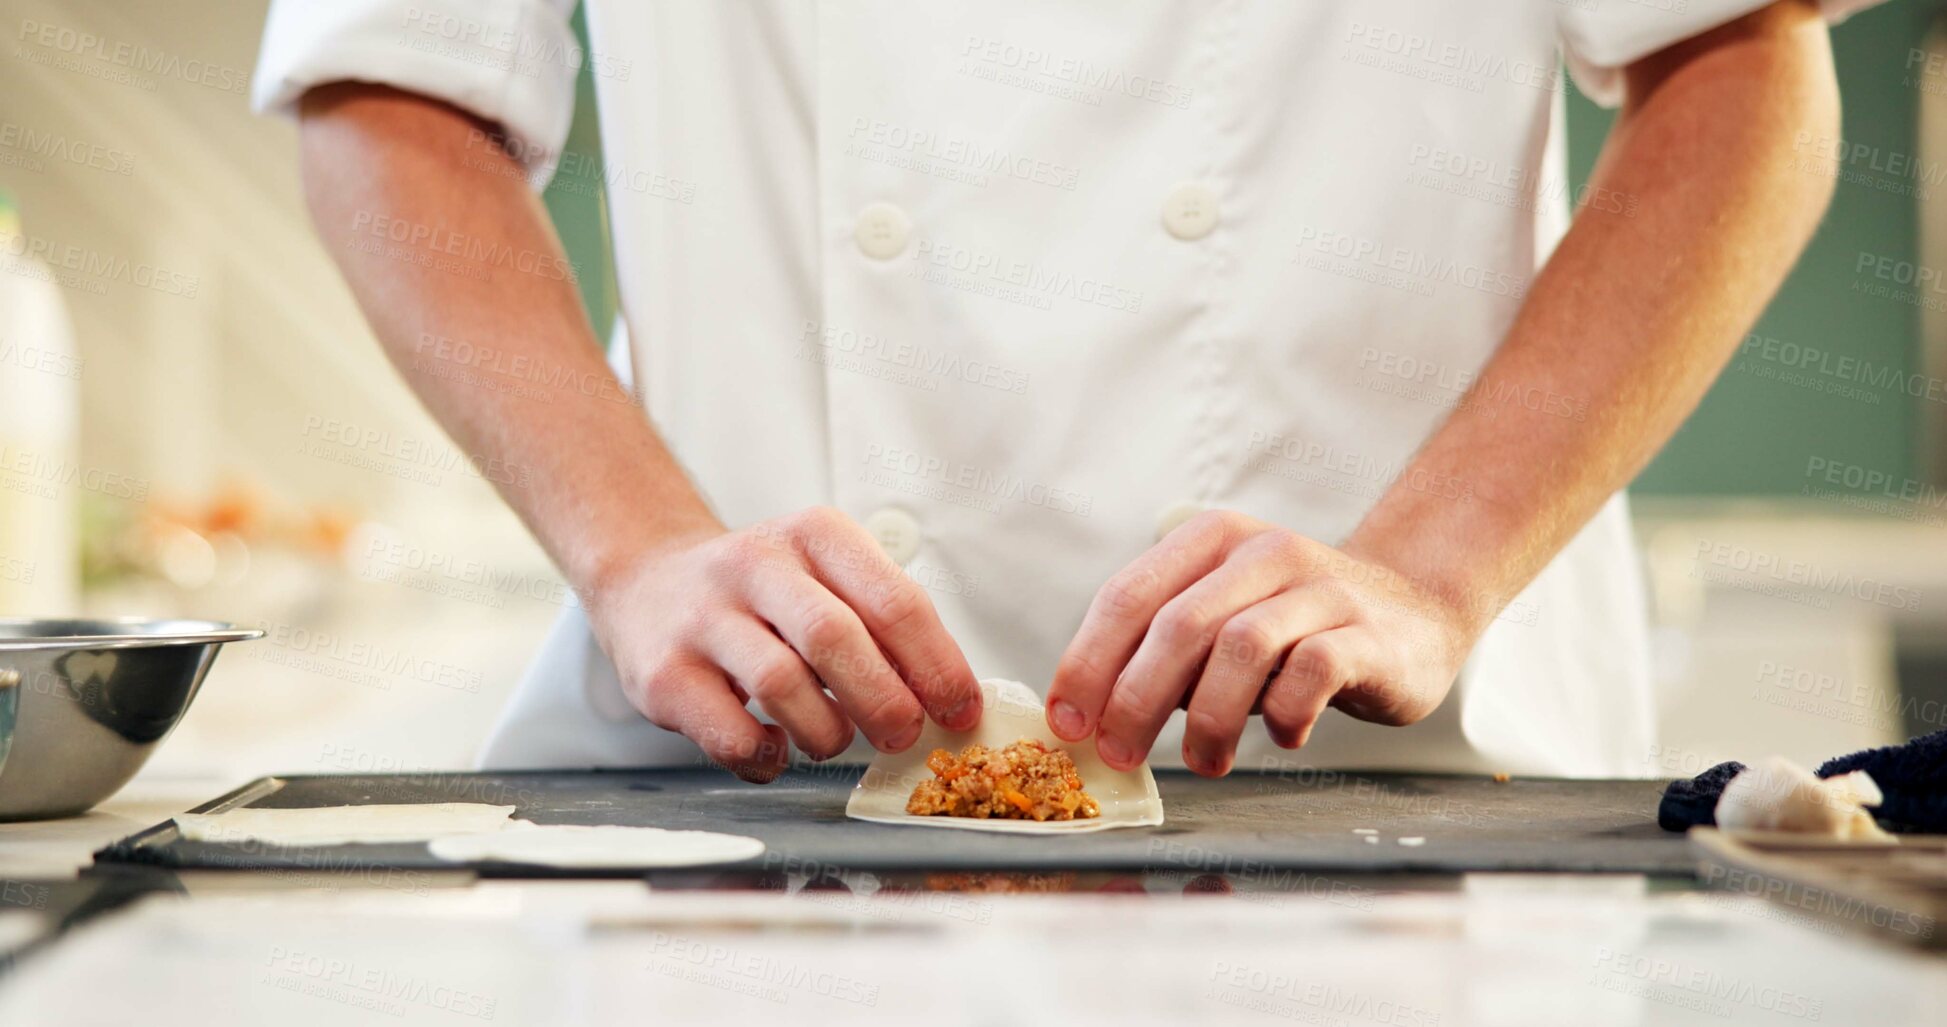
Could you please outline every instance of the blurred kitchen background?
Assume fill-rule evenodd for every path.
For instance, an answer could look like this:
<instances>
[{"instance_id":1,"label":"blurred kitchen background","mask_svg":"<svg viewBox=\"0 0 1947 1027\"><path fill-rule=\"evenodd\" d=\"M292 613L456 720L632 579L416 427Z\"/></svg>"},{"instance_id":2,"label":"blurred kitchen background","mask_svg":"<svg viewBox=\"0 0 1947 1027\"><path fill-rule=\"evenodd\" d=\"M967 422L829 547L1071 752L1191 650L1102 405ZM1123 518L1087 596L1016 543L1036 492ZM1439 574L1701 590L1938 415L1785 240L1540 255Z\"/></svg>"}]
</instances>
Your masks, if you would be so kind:
<instances>
[{"instance_id":1,"label":"blurred kitchen background","mask_svg":"<svg viewBox=\"0 0 1947 1027\"><path fill-rule=\"evenodd\" d=\"M293 126L247 111L264 0L0 0L0 194L0 508L0 615L183 614L246 621L270 635L226 650L187 719L145 774L245 777L261 774L465 767L551 619L571 598L537 547L395 377L310 230L299 195ZM1633 490L1653 597L1665 740L1642 758L1645 775L1691 774L1723 758L1778 752L1806 761L1947 726L1947 281L1947 48L1941 0L1895 0L1856 17L1833 34L1847 111L1843 140L1801 139L1802 174L1839 174L1836 200L1817 241L1702 408ZM582 275L589 315L605 335L614 310L592 92L585 68L570 152L546 199ZM1571 91L1566 108L1574 167L1586 174L1610 118Z\"/></svg>"}]
</instances>

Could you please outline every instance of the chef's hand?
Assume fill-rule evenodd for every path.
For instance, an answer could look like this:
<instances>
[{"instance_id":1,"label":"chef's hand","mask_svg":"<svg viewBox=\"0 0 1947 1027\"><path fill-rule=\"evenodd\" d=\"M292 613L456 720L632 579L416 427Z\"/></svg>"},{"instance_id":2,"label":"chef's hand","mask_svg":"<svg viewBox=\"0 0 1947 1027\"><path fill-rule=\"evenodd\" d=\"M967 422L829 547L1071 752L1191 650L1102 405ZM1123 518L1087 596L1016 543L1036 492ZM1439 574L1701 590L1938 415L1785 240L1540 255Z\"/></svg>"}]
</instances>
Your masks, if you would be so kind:
<instances>
[{"instance_id":1,"label":"chef's hand","mask_svg":"<svg viewBox=\"0 0 1947 1027\"><path fill-rule=\"evenodd\" d=\"M1097 751L1108 765L1125 770L1142 763L1171 712L1188 701L1183 759L1198 774L1220 776L1229 772L1248 716L1260 708L1272 739L1283 748L1302 747L1323 709L1332 705L1359 719L1392 725L1412 724L1434 710L1445 696L1477 632L1460 613L1389 568L1238 513L1208 511L1181 526L1111 579L1098 593L1058 667L1048 701L1048 723L1056 735L1073 742L1095 733Z\"/></svg>"},{"instance_id":2,"label":"chef's hand","mask_svg":"<svg viewBox=\"0 0 1947 1027\"><path fill-rule=\"evenodd\" d=\"M915 743L926 715L955 731L973 726L982 714L976 678L925 594L854 520L831 508L814 508L742 530L697 533L640 559L587 599L592 622L632 703L649 721L690 738L713 760L749 781L774 779L788 761L787 739L814 760L830 759L851 744L855 724L880 751L897 752ZM753 697L777 725L761 725L745 706Z\"/></svg>"}]
</instances>

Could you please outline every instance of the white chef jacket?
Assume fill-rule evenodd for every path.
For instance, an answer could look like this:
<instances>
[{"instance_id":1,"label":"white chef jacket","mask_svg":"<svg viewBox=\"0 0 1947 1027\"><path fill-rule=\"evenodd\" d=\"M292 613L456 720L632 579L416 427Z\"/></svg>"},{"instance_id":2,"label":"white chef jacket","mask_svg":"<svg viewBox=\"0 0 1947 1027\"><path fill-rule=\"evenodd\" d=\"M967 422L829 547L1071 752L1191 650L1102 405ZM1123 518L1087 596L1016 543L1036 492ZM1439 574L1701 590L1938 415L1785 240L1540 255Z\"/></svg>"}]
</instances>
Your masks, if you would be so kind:
<instances>
[{"instance_id":1,"label":"white chef jacket","mask_svg":"<svg viewBox=\"0 0 1947 1027\"><path fill-rule=\"evenodd\" d=\"M1764 5L1766 0L1656 2L1386 0L940 3L911 0L587 0L591 50L581 53L567 23L573 0L276 0L269 16L253 97L260 109L288 111L307 87L344 78L380 82L442 99L505 126L536 182L589 169L561 158L579 62L593 63L628 359L652 419L726 523L740 527L820 503L854 514L924 586L977 673L1045 685L1099 585L1196 509L1230 508L1336 544L1394 481L1496 348L1569 215L1561 119L1566 64L1585 92L1614 104L1628 62ZM1611 499L1484 634L1445 704L1419 725L1381 728L1328 711L1301 757L1319 766L1623 776L1643 773L1654 736L1643 592L1623 496ZM487 766L647 765L696 759L689 742L651 726L629 706L580 609L562 615L485 749ZM1583 398L1535 392L1503 397L1570 418L1587 415ZM1238 755L1247 770L1285 757L1253 726ZM1180 761L1180 714L1151 753L1159 765ZM1457 502L1470 502L1467 482L1408 481ZM1586 201L1625 211L1634 197L1595 194ZM1835 19L1863 2L1835 0Z\"/></svg>"}]
</instances>

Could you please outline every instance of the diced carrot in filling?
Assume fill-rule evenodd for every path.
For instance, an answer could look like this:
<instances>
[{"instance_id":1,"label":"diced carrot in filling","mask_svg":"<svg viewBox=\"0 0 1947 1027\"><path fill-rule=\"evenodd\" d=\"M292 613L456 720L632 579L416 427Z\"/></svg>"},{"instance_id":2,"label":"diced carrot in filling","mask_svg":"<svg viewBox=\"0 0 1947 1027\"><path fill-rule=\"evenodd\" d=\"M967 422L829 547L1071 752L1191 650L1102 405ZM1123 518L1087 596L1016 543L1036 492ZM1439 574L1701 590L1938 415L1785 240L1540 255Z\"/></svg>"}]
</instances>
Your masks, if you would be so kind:
<instances>
[{"instance_id":1,"label":"diced carrot in filling","mask_svg":"<svg viewBox=\"0 0 1947 1027\"><path fill-rule=\"evenodd\" d=\"M927 765L934 773L947 781L951 781L967 773L967 769L957 764L952 755L941 749L937 749L927 758Z\"/></svg>"},{"instance_id":2,"label":"diced carrot in filling","mask_svg":"<svg viewBox=\"0 0 1947 1027\"><path fill-rule=\"evenodd\" d=\"M972 744L956 755L942 749L933 751L925 763L934 776L919 783L908 800L908 814L991 818L1046 820L1088 819L1100 816L1099 804L1082 790L1083 782L1069 754L1025 738L1000 750Z\"/></svg>"}]
</instances>

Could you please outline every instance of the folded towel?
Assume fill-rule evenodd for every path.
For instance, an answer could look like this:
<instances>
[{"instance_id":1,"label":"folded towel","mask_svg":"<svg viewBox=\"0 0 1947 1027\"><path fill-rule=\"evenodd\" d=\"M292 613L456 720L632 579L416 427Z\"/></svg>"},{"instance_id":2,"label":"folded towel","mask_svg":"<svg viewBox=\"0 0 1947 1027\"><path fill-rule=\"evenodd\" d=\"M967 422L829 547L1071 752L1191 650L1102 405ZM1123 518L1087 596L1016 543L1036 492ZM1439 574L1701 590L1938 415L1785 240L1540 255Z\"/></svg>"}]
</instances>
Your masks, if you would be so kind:
<instances>
[{"instance_id":1,"label":"folded towel","mask_svg":"<svg viewBox=\"0 0 1947 1027\"><path fill-rule=\"evenodd\" d=\"M1900 745L1870 749L1827 761L1814 771L1819 778L1829 778L1856 770L1867 770L1883 792L1884 800L1874 811L1877 818L1891 828L1923 833L1947 833L1947 730L1941 730Z\"/></svg>"},{"instance_id":2,"label":"folded towel","mask_svg":"<svg viewBox=\"0 0 1947 1027\"><path fill-rule=\"evenodd\" d=\"M1867 771L1883 793L1883 802L1872 811L1883 827L1896 832L1947 833L1947 729L1899 745L1875 748L1828 760L1814 771L1821 780L1858 770ZM1665 790L1658 809L1658 824L1665 830L1679 832L1698 825L1715 825L1715 808L1727 783L1746 767L1733 761L1719 764L1690 779L1673 781Z\"/></svg>"}]
</instances>

